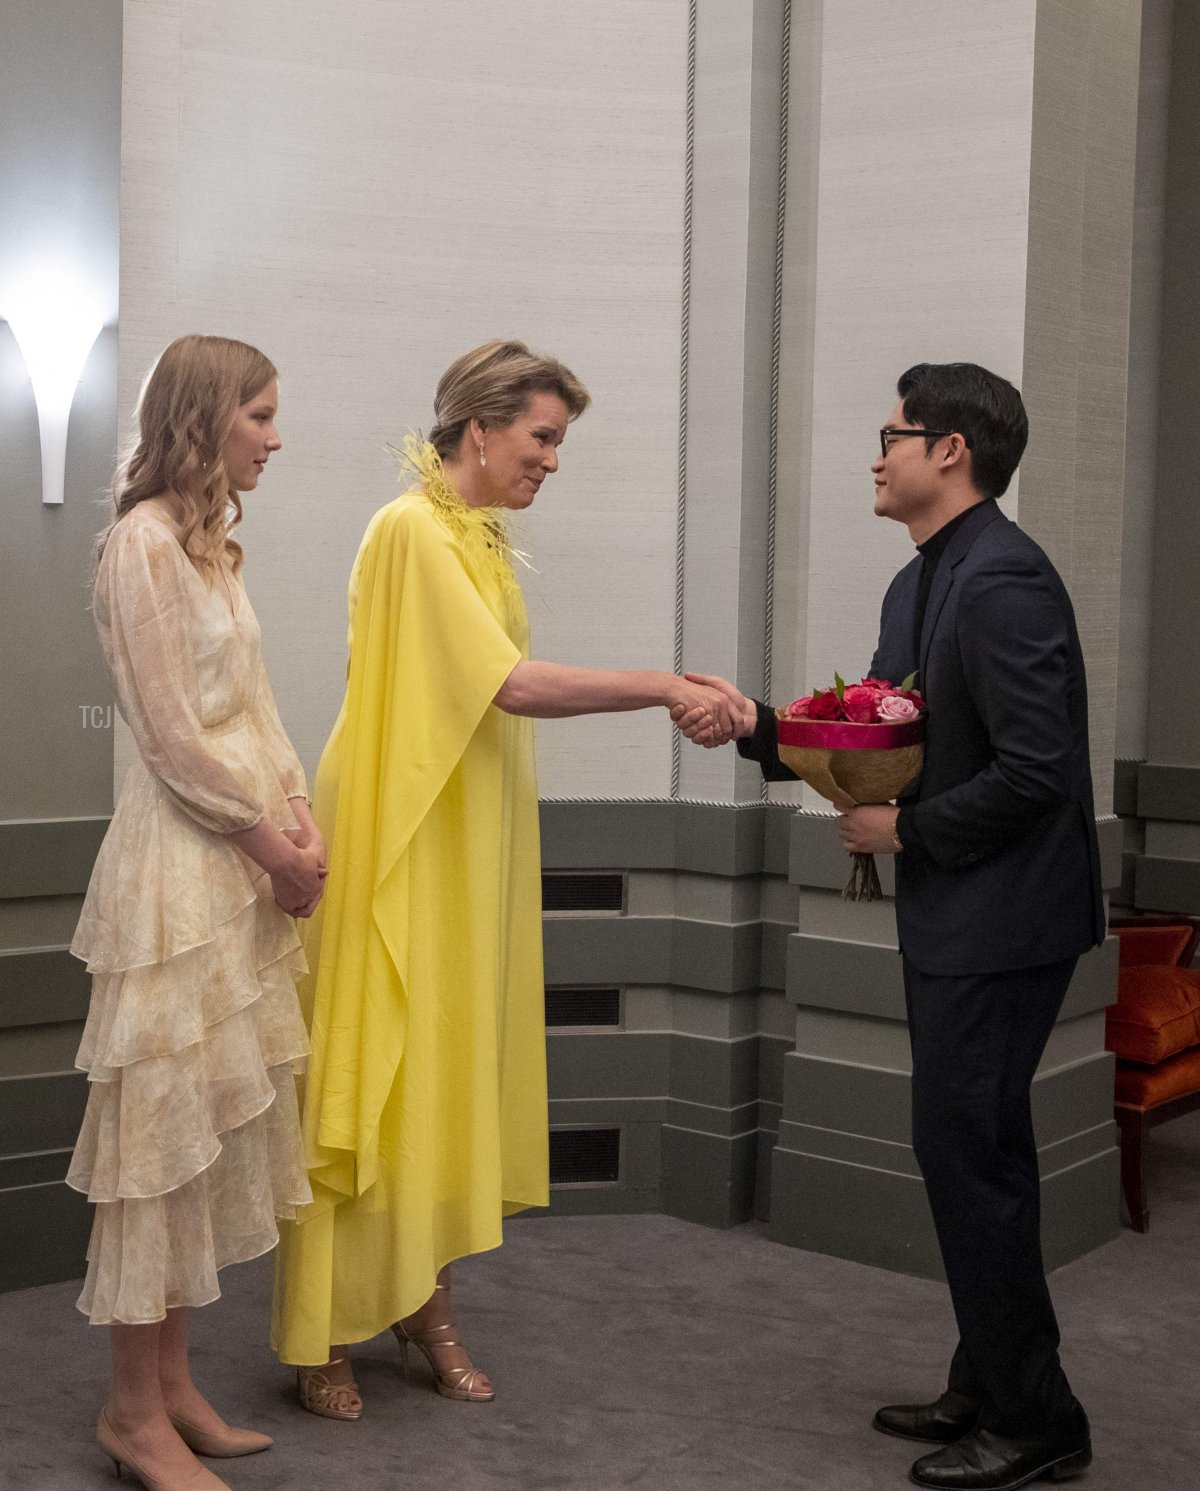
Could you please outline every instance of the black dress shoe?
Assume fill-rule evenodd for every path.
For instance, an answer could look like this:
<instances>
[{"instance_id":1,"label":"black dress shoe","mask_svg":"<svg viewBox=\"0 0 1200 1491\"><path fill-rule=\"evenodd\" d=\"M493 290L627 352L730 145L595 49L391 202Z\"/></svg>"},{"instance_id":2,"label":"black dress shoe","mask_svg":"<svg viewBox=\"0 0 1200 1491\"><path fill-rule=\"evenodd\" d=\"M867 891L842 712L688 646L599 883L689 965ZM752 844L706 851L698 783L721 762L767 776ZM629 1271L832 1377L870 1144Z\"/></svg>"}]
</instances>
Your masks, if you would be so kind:
<instances>
[{"instance_id":1,"label":"black dress shoe","mask_svg":"<svg viewBox=\"0 0 1200 1491\"><path fill-rule=\"evenodd\" d=\"M1033 1481L1044 1479L1062 1480L1084 1472L1092 1459L1089 1423L1081 1406L1077 1404L1060 1425L1039 1435L1019 1438L1001 1437L984 1428L975 1428L953 1445L917 1460L910 1470L910 1481L920 1486L944 1488L948 1491L1012 1491Z\"/></svg>"},{"instance_id":2,"label":"black dress shoe","mask_svg":"<svg viewBox=\"0 0 1200 1491\"><path fill-rule=\"evenodd\" d=\"M954 1443L975 1427L979 1412L979 1403L952 1390L947 1390L936 1402L924 1405L889 1405L878 1409L873 1420L873 1426L881 1432L899 1437L942 1444Z\"/></svg>"}]
</instances>

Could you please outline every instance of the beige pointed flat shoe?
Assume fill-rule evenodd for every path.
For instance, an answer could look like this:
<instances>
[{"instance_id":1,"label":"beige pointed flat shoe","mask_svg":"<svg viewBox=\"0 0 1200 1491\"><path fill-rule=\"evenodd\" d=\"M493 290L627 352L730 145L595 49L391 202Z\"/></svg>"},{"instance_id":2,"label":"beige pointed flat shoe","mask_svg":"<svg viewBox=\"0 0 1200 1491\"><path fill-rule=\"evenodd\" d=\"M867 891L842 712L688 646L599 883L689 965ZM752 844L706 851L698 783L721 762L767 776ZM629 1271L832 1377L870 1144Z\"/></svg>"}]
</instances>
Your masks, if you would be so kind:
<instances>
[{"instance_id":1,"label":"beige pointed flat shoe","mask_svg":"<svg viewBox=\"0 0 1200 1491\"><path fill-rule=\"evenodd\" d=\"M273 1443L271 1436L250 1429L226 1427L223 1433L217 1434L207 1431L168 1411L168 1417L185 1444L196 1454L214 1458L232 1458L261 1452L271 1447Z\"/></svg>"}]
</instances>

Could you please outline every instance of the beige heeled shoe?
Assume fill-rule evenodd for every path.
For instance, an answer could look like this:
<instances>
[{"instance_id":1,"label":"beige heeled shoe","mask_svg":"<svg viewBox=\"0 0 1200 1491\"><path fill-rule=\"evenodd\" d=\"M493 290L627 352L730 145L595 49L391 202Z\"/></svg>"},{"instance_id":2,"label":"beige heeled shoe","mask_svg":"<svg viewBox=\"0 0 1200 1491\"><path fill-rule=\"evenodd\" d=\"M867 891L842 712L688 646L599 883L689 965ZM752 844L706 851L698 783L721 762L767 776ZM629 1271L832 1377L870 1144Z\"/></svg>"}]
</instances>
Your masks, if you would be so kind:
<instances>
[{"instance_id":1,"label":"beige heeled shoe","mask_svg":"<svg viewBox=\"0 0 1200 1491\"><path fill-rule=\"evenodd\" d=\"M349 1358L336 1358L320 1367L297 1367L297 1390L301 1406L315 1415L341 1421L356 1421L362 1418L363 1406L358 1386L352 1377L347 1382L335 1382L330 1378L327 1368Z\"/></svg>"},{"instance_id":2,"label":"beige heeled shoe","mask_svg":"<svg viewBox=\"0 0 1200 1491\"><path fill-rule=\"evenodd\" d=\"M474 1366L459 1367L441 1370L435 1360L434 1354L437 1350L452 1347L462 1347L463 1343L453 1338L453 1325L448 1323L417 1332L410 1331L403 1319L390 1327L401 1348L404 1376L408 1379L408 1345L413 1345L424 1355L432 1372L436 1389L441 1396L455 1401L476 1402L491 1402L496 1396L494 1388L484 1388L479 1385L486 1375ZM437 1282L435 1290L447 1290L448 1286Z\"/></svg>"},{"instance_id":3,"label":"beige heeled shoe","mask_svg":"<svg viewBox=\"0 0 1200 1491\"><path fill-rule=\"evenodd\" d=\"M183 1441L195 1454L215 1458L232 1458L263 1452L274 1444L271 1436L249 1429L226 1427L222 1433L217 1434L207 1431L168 1411L168 1417Z\"/></svg>"},{"instance_id":4,"label":"beige heeled shoe","mask_svg":"<svg viewBox=\"0 0 1200 1491\"><path fill-rule=\"evenodd\" d=\"M101 1449L113 1460L116 1477L121 1477L123 1466L127 1466L142 1482L147 1491L232 1491L226 1483L203 1466L198 1464L184 1476L166 1481L155 1478L139 1464L113 1430L107 1418L106 1411L102 1410L96 1425L96 1440Z\"/></svg>"}]
</instances>

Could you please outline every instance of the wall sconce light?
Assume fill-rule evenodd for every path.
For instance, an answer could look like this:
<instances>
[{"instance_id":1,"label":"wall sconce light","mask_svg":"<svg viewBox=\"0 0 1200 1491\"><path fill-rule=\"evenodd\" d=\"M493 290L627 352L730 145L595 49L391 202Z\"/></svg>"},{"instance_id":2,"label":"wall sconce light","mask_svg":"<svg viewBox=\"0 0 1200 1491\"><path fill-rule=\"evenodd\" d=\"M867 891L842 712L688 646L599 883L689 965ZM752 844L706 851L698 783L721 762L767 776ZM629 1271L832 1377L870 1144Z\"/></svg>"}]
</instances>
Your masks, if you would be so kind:
<instances>
[{"instance_id":1,"label":"wall sconce light","mask_svg":"<svg viewBox=\"0 0 1200 1491\"><path fill-rule=\"evenodd\" d=\"M45 271L6 282L0 313L8 322L20 350L33 387L39 422L42 474L42 500L45 505L63 504L68 423L74 397L90 351L106 320L103 297L76 276Z\"/></svg>"}]
</instances>

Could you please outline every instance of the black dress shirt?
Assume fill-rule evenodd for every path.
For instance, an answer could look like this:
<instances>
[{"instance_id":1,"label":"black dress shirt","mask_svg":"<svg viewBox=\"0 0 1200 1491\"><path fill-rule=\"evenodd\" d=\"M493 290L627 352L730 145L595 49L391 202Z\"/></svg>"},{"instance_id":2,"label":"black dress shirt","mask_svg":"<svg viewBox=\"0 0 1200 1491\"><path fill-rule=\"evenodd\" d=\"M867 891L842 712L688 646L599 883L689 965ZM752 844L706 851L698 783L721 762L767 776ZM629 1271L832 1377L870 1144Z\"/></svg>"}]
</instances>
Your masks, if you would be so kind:
<instances>
[{"instance_id":1,"label":"black dress shirt","mask_svg":"<svg viewBox=\"0 0 1200 1491\"><path fill-rule=\"evenodd\" d=\"M914 621L914 634L913 657L920 657L920 644L926 610L934 573L954 533L973 509L973 505L945 524L916 548L922 557L922 565L918 581L917 600ZM897 685L903 680L895 679L889 681Z\"/></svg>"},{"instance_id":2,"label":"black dress shirt","mask_svg":"<svg viewBox=\"0 0 1200 1491\"><path fill-rule=\"evenodd\" d=\"M918 580L917 598L914 620L913 656L919 658L923 625L934 573L954 533L978 504L973 504L941 527L917 548L922 557L922 565ZM896 834L906 851L928 852L916 821L913 804L900 809L896 823ZM889 680L897 684L902 680Z\"/></svg>"}]
</instances>

